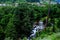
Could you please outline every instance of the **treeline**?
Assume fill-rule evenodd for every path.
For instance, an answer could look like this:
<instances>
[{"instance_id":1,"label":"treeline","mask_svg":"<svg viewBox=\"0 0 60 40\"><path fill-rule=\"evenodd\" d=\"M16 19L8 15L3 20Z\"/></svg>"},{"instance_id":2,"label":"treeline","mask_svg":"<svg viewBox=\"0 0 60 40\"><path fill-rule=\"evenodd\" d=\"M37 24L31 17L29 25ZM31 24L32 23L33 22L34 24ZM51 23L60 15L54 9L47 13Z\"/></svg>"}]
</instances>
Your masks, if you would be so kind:
<instances>
[{"instance_id":1,"label":"treeline","mask_svg":"<svg viewBox=\"0 0 60 40\"><path fill-rule=\"evenodd\" d=\"M33 23L37 20L41 20L43 17L43 21L44 21L46 16L47 16L48 12L48 6L44 7L37 6L33 5L25 4L21 4L17 7L0 7L0 40L2 40L9 37L14 40L17 40L19 38L27 37L29 34L33 26ZM50 16L49 20L48 18L49 22L51 22L55 25L54 26L52 29L51 26L48 25L48 26L45 32L48 33L52 32L56 32L60 30L57 29L60 29L60 8L58 7L56 6L58 5L51 5ZM49 27L51 28L48 28Z\"/></svg>"},{"instance_id":2,"label":"treeline","mask_svg":"<svg viewBox=\"0 0 60 40\"><path fill-rule=\"evenodd\" d=\"M17 3L22 2L26 2L26 0L0 0L0 3L12 3L19 2Z\"/></svg>"},{"instance_id":3,"label":"treeline","mask_svg":"<svg viewBox=\"0 0 60 40\"><path fill-rule=\"evenodd\" d=\"M3 3L6 2L10 2L14 3L15 2L40 2L40 0L0 0L0 4L2 1Z\"/></svg>"},{"instance_id":4,"label":"treeline","mask_svg":"<svg viewBox=\"0 0 60 40\"><path fill-rule=\"evenodd\" d=\"M14 3L18 2L16 3L25 2L39 2L40 4L40 1L44 1L42 2L49 1L47 0L0 0L0 3ZM55 0L50 0L55 2L57 1Z\"/></svg>"}]
</instances>

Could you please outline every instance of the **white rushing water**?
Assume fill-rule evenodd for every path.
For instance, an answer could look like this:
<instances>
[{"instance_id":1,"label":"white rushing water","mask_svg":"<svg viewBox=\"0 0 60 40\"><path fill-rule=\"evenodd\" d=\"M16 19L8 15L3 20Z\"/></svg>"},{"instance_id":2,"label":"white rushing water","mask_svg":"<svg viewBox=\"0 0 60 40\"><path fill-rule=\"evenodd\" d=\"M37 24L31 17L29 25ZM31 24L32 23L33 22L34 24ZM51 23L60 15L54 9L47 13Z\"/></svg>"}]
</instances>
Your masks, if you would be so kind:
<instances>
[{"instance_id":1,"label":"white rushing water","mask_svg":"<svg viewBox=\"0 0 60 40\"><path fill-rule=\"evenodd\" d=\"M39 25L34 25L34 27L31 32L33 33L28 37L28 39L26 40L30 40L31 37L36 37L36 32L39 32L40 29L41 32L44 28L43 21L39 21Z\"/></svg>"}]
</instances>

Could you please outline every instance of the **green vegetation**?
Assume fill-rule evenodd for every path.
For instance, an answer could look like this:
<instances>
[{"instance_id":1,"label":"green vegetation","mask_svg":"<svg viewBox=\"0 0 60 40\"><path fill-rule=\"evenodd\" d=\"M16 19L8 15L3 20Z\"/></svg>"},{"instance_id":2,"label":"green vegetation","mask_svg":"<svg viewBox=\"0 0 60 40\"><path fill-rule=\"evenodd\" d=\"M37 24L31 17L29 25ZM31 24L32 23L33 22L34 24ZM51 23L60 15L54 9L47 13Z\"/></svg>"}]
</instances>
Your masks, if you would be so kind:
<instances>
[{"instance_id":1,"label":"green vegetation","mask_svg":"<svg viewBox=\"0 0 60 40\"><path fill-rule=\"evenodd\" d=\"M26 0L0 0L0 3L12 3L19 2L17 3L22 2L26 2Z\"/></svg>"},{"instance_id":2,"label":"green vegetation","mask_svg":"<svg viewBox=\"0 0 60 40\"><path fill-rule=\"evenodd\" d=\"M18 38L24 38L24 37L27 37L30 32L33 26L33 24L36 20L43 20L44 21L45 20L48 13L48 5L46 5L46 7L40 7L40 6L36 6L36 5L30 5L30 4L27 4L25 3L25 4L19 4L19 6L18 7L14 7L14 6L13 7L10 7L8 6L8 7L0 7L0 40L3 40L5 38L5 39L10 37L10 40L12 39L17 40ZM60 32L60 8L57 5L51 5L50 18L48 19L48 22L52 22L54 25L52 26L49 23L48 24L45 30L45 29L39 35L37 35L37 40L39 39L39 35L42 35L43 34L44 35L44 34L51 35L52 34L53 35L52 33L54 33L54 32ZM42 38L43 36L41 36ZM38 33L37 33L38 34ZM53 37L53 36L52 36ZM48 38L49 38L49 37Z\"/></svg>"},{"instance_id":3,"label":"green vegetation","mask_svg":"<svg viewBox=\"0 0 60 40\"><path fill-rule=\"evenodd\" d=\"M43 34L36 38L31 39L34 40L60 40L60 33L54 33L50 35L44 34L43 36ZM25 40L27 40L27 38L22 39ZM41 37L44 36L43 38Z\"/></svg>"}]
</instances>

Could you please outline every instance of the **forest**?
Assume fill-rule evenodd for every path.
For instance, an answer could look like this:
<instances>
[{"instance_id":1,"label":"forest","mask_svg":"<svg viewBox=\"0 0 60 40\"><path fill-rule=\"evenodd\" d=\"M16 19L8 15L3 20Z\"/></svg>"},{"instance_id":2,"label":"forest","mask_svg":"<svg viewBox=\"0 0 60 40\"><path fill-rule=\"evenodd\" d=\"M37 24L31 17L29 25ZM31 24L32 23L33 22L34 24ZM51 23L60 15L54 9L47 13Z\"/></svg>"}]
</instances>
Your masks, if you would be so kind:
<instances>
[{"instance_id":1,"label":"forest","mask_svg":"<svg viewBox=\"0 0 60 40\"><path fill-rule=\"evenodd\" d=\"M27 38L33 27L33 23L37 20L40 20L45 21L47 17L48 19L47 18L48 22L46 28L40 32L38 32L36 33L36 37L35 38L31 38L31 40L60 40L60 4L56 4L52 5L52 3L49 7L49 5L41 6L33 5L26 3L22 3L17 6L18 7L12 6L0 6L0 40L27 40ZM50 24L51 22L53 25L53 26ZM49 14L48 15L48 13L49 13Z\"/></svg>"},{"instance_id":2,"label":"forest","mask_svg":"<svg viewBox=\"0 0 60 40\"><path fill-rule=\"evenodd\" d=\"M26 40L26 38L32 29L33 25L34 22L39 19L43 21L47 19L45 18L49 16L46 15L48 15L48 5L47 5L44 7L42 7L38 6L25 3L26 4L21 4L17 7L11 6L13 7L8 6L4 7L0 7L0 40L5 40L3 39L11 40L11 39L14 40L18 40L16 39L21 38L25 40ZM58 35L60 31L60 6L58 5L51 5L50 8L50 12L48 22L48 24L46 28L42 31L41 32L36 34L36 38L38 38L35 40L39 40L39 37L43 38L47 35L51 35L53 40L53 35L57 33ZM53 23L53 25L52 27L49 23ZM59 34L56 40L58 40L58 38L60 38ZM8 39L9 37L10 39ZM33 38L33 40L34 40L34 39ZM54 40L55 40L55 39L54 38Z\"/></svg>"}]
</instances>

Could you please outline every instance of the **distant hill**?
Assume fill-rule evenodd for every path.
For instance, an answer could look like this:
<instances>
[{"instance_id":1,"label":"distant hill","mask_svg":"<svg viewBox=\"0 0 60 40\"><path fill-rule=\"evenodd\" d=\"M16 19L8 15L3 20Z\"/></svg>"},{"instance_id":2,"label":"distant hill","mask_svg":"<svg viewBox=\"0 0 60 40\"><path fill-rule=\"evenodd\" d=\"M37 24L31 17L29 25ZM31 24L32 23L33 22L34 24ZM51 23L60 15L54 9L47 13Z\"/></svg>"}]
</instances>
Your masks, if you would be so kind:
<instances>
[{"instance_id":1,"label":"distant hill","mask_svg":"<svg viewBox=\"0 0 60 40\"><path fill-rule=\"evenodd\" d=\"M40 2L40 0L25 0L28 2Z\"/></svg>"},{"instance_id":2,"label":"distant hill","mask_svg":"<svg viewBox=\"0 0 60 40\"><path fill-rule=\"evenodd\" d=\"M25 2L27 0L0 0L0 3L11 2L11 3L18 2Z\"/></svg>"}]
</instances>

